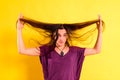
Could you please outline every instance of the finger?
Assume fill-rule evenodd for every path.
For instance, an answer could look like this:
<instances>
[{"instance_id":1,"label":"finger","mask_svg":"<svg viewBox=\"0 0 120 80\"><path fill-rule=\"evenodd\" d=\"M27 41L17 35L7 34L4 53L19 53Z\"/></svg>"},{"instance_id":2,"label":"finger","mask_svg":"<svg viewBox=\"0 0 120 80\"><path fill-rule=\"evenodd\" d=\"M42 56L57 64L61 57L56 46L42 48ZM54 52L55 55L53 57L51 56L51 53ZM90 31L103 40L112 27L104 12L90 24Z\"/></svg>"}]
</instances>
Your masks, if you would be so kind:
<instances>
[{"instance_id":1,"label":"finger","mask_svg":"<svg viewBox=\"0 0 120 80\"><path fill-rule=\"evenodd\" d=\"M21 12L18 17L18 19L24 18L23 17L22 13Z\"/></svg>"},{"instance_id":2,"label":"finger","mask_svg":"<svg viewBox=\"0 0 120 80\"><path fill-rule=\"evenodd\" d=\"M100 26L102 26L102 20L101 15L98 15L99 23Z\"/></svg>"},{"instance_id":3,"label":"finger","mask_svg":"<svg viewBox=\"0 0 120 80\"><path fill-rule=\"evenodd\" d=\"M98 19L101 20L101 15L98 15Z\"/></svg>"}]
</instances>

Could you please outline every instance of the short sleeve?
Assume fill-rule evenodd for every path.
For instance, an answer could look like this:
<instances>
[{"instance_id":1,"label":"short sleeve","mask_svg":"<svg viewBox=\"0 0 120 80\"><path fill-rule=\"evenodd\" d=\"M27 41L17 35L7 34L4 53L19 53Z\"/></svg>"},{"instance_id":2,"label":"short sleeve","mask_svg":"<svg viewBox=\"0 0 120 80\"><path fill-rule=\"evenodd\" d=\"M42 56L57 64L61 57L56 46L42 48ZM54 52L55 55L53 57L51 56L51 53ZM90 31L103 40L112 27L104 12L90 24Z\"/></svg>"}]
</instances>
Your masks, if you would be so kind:
<instances>
[{"instance_id":1,"label":"short sleeve","mask_svg":"<svg viewBox=\"0 0 120 80\"><path fill-rule=\"evenodd\" d=\"M82 57L84 57L84 54L85 48L78 47L78 55Z\"/></svg>"},{"instance_id":2,"label":"short sleeve","mask_svg":"<svg viewBox=\"0 0 120 80\"><path fill-rule=\"evenodd\" d=\"M77 53L78 57L77 55L78 62L77 60L77 71L76 76L77 74L76 80L78 80L82 69L82 65L84 61L85 56L84 55L85 48L83 48L77 47Z\"/></svg>"},{"instance_id":3,"label":"short sleeve","mask_svg":"<svg viewBox=\"0 0 120 80\"><path fill-rule=\"evenodd\" d=\"M44 55L46 46L42 46L38 47L40 48L40 54L41 56Z\"/></svg>"}]
</instances>

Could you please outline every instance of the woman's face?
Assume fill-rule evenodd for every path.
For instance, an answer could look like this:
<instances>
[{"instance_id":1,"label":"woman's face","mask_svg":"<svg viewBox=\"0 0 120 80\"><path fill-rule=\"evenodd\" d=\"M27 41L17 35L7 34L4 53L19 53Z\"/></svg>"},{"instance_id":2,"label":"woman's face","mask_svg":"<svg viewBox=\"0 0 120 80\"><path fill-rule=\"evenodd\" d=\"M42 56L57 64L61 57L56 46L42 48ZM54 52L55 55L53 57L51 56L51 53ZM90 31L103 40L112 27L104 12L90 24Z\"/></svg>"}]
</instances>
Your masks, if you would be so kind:
<instances>
[{"instance_id":1,"label":"woman's face","mask_svg":"<svg viewBox=\"0 0 120 80\"><path fill-rule=\"evenodd\" d=\"M56 42L56 45L60 47L65 46L66 41L68 36L66 30L64 29L58 29L58 38Z\"/></svg>"}]
</instances>

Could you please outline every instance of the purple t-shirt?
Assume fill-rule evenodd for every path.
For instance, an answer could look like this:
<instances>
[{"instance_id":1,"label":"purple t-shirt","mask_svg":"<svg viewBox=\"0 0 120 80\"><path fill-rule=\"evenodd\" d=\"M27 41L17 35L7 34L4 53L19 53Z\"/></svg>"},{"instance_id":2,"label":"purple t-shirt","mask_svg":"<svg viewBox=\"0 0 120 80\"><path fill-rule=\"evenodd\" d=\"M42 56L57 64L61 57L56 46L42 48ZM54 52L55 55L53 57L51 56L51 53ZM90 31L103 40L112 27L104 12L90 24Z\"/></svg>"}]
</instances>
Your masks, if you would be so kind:
<instances>
[{"instance_id":1,"label":"purple t-shirt","mask_svg":"<svg viewBox=\"0 0 120 80\"><path fill-rule=\"evenodd\" d=\"M84 52L85 48L76 47L74 46L70 46L69 51L63 56L62 56L55 51L54 48L55 47L49 46L41 46L40 49L41 53L40 58L41 65L42 64L44 76L44 80L79 80L82 67L82 66L84 59Z\"/></svg>"}]
</instances>

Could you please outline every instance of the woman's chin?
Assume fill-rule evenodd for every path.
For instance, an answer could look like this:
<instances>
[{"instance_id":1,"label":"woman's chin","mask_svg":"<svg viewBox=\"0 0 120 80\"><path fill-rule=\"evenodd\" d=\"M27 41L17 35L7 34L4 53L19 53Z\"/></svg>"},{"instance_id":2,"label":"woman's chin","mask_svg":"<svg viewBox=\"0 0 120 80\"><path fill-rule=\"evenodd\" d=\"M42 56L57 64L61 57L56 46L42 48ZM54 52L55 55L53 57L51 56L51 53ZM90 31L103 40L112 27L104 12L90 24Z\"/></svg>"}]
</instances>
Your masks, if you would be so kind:
<instances>
[{"instance_id":1,"label":"woman's chin","mask_svg":"<svg viewBox=\"0 0 120 80\"><path fill-rule=\"evenodd\" d=\"M60 47L64 46L66 44L59 44Z\"/></svg>"},{"instance_id":2,"label":"woman's chin","mask_svg":"<svg viewBox=\"0 0 120 80\"><path fill-rule=\"evenodd\" d=\"M60 47L64 45L65 44L57 44L58 47Z\"/></svg>"}]
</instances>

